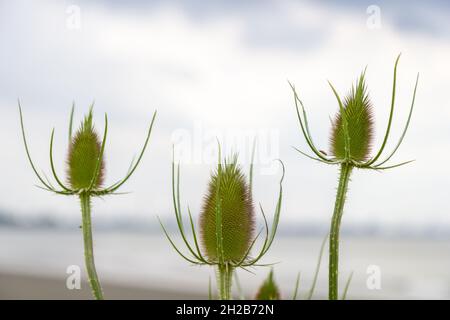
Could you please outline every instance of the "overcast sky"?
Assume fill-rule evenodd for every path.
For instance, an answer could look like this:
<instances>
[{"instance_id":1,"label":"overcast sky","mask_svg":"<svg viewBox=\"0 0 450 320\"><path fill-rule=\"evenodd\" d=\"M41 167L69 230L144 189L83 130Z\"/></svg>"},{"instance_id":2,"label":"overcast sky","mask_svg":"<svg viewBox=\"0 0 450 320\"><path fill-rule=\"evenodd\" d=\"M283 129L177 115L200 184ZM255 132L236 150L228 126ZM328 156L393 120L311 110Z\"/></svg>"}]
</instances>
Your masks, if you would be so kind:
<instances>
[{"instance_id":1,"label":"overcast sky","mask_svg":"<svg viewBox=\"0 0 450 320\"><path fill-rule=\"evenodd\" d=\"M416 75L420 71L420 81L411 128L393 163L415 159L410 165L381 173L357 170L353 174L344 219L346 223L421 224L450 225L450 167L447 160L450 155L449 61L450 53L450 8L445 1L411 1L394 5L387 2L345 1L336 6L330 1L227 1L210 3L202 1L157 1L147 5L142 1L56 1L10 1L0 0L0 209L19 215L53 214L73 218L80 214L77 200L47 193L34 186L37 182L27 161L20 135L17 98L21 99L32 156L40 168L49 173L48 147L51 128L56 127L55 156L59 173L64 176L68 119L72 100L76 103L76 126L94 99L96 127L102 131L104 111L109 115L109 138L106 151L107 181L111 183L125 173L132 158L141 148L152 113L157 109L158 115L150 143L142 163L133 177L121 190L131 194L95 200L95 215L108 216L151 217L172 214L170 165L173 142L182 157L182 203L197 213L215 160L212 156L218 136L228 150L238 150L247 171L251 137L256 136L260 144L255 175L255 199L271 212L275 205L280 170L271 159L281 158L286 166L283 221L328 221L333 207L338 174L337 167L329 167L300 156L291 147L307 148L296 121L294 104L287 80L294 82L307 108L315 141L324 150L328 150L329 119L337 110L335 99L326 82L330 79L343 96L367 64L367 80L376 118L376 146L379 146L387 121L391 93L393 66L396 56L402 53L398 71L398 88L393 138L387 147L392 148L406 119Z\"/></svg>"}]
</instances>

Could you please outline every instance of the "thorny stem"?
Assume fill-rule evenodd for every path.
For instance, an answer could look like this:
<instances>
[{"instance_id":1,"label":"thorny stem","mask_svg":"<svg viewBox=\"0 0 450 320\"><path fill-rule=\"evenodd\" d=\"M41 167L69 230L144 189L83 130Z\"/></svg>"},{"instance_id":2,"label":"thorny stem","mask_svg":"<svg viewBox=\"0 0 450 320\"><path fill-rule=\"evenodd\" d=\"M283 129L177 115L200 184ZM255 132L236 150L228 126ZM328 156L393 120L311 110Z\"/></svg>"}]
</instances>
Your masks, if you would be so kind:
<instances>
[{"instance_id":1,"label":"thorny stem","mask_svg":"<svg viewBox=\"0 0 450 320\"><path fill-rule=\"evenodd\" d=\"M329 300L338 300L338 273L339 251L339 232L343 211L344 205L352 168L352 165L348 163L342 163L337 193L330 231L329 248Z\"/></svg>"},{"instance_id":2,"label":"thorny stem","mask_svg":"<svg viewBox=\"0 0 450 320\"><path fill-rule=\"evenodd\" d=\"M86 193L80 193L80 198L82 213L82 225L84 245L85 262L88 275L89 284L90 284L94 298L97 300L103 300L103 295L100 283L97 274L95 266L93 250L92 228L91 225L91 202L90 195Z\"/></svg>"},{"instance_id":3,"label":"thorny stem","mask_svg":"<svg viewBox=\"0 0 450 320\"><path fill-rule=\"evenodd\" d=\"M219 264L217 267L217 279L218 283L219 299L222 300L231 300L231 291L233 272L233 267L228 264Z\"/></svg>"}]
</instances>

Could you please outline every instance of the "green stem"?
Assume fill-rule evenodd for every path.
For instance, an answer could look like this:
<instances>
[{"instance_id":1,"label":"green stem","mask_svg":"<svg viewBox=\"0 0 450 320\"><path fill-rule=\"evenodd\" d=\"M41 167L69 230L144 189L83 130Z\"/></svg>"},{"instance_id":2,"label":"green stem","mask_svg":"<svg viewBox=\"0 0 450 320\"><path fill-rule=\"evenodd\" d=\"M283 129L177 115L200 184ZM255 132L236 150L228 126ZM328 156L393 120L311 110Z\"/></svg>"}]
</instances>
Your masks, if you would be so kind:
<instances>
[{"instance_id":1,"label":"green stem","mask_svg":"<svg viewBox=\"0 0 450 320\"><path fill-rule=\"evenodd\" d=\"M339 252L339 231L347 192L352 168L352 165L344 162L341 166L340 178L336 198L330 231L329 248L329 300L338 300L338 274Z\"/></svg>"},{"instance_id":2,"label":"green stem","mask_svg":"<svg viewBox=\"0 0 450 320\"><path fill-rule=\"evenodd\" d=\"M231 300L231 288L232 284L233 268L228 264L219 264L217 268L217 277L218 283L219 299L222 300Z\"/></svg>"},{"instance_id":3,"label":"green stem","mask_svg":"<svg viewBox=\"0 0 450 320\"><path fill-rule=\"evenodd\" d=\"M95 266L93 250L92 230L91 223L91 210L90 195L85 193L80 194L80 198L82 213L82 225L84 245L85 262L88 275L89 284L90 284L94 298L98 300L103 300L103 295L100 283L97 274Z\"/></svg>"}]
</instances>

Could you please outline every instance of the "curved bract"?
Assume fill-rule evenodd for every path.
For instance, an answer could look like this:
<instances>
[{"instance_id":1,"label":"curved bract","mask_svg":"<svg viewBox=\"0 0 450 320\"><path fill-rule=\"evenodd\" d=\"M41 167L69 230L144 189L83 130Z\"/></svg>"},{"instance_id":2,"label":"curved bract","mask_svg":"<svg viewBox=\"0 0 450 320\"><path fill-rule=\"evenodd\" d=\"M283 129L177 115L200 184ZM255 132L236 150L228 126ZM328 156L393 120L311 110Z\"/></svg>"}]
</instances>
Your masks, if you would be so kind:
<instances>
[{"instance_id":1,"label":"curved bract","mask_svg":"<svg viewBox=\"0 0 450 320\"><path fill-rule=\"evenodd\" d=\"M395 105L397 70L400 55L395 60L390 111L386 130L380 148L374 155L370 158L373 136L373 124L372 107L367 92L365 81L365 70L361 75L356 84L351 90L347 97L342 101L337 91L329 81L329 84L338 103L339 110L333 122L330 139L331 145L331 156L327 156L314 144L309 127L306 112L302 102L299 98L294 86L289 83L293 91L297 114L301 130L306 142L314 155L310 155L297 149L296 150L307 157L323 163L340 165L340 174L334 210L330 227L329 254L329 299L338 299L339 233L349 181L353 168L380 170L384 170L402 166L412 161L408 161L393 165L384 165L389 161L399 148L407 132L413 111L419 75L417 75L410 110L402 133L396 145L384 160L380 160L390 136ZM345 296L348 285L343 296ZM299 105L302 107L300 112Z\"/></svg>"},{"instance_id":2,"label":"curved bract","mask_svg":"<svg viewBox=\"0 0 450 320\"><path fill-rule=\"evenodd\" d=\"M77 133L72 138L72 126L73 122L74 106L72 108L69 125L69 146L67 178L71 186L70 188L62 183L62 179L57 175L53 159L54 128L52 131L50 141L50 150L49 154L52 173L57 183L61 188L60 190L54 187L44 174L45 180L38 172L32 160L29 149L25 133L22 110L19 102L19 110L23 141L28 160L35 174L42 185L37 187L39 187L57 194L70 195L86 193L92 196L102 196L112 194L129 179L136 169L140 162L144 154L149 141L156 115L156 110L154 113L147 134L143 147L137 160L132 162L124 178L113 184L104 188L100 188L103 182L104 172L104 161L103 156L106 143L108 128L108 121L106 113L104 117L105 125L101 143L94 129L93 122L93 106L91 106L88 114L84 119Z\"/></svg>"},{"instance_id":3,"label":"curved bract","mask_svg":"<svg viewBox=\"0 0 450 320\"><path fill-rule=\"evenodd\" d=\"M301 130L307 144L313 153L313 156L296 148L298 152L307 157L320 162L328 164L336 164L349 163L356 168L380 170L390 169L410 163L412 160L399 163L394 165L386 166L383 165L389 161L399 148L404 138L409 127L414 107L419 74L417 74L409 113L404 128L396 145L389 155L383 160L379 160L384 150L391 132L395 103L396 90L397 68L400 56L395 60L392 90L391 103L388 122L385 134L380 147L373 157L369 157L369 153L372 145L373 120L371 112L371 105L366 92L365 85L365 71L360 77L357 84L343 102L333 85L329 82L330 87L338 103L339 111L337 116L333 123L332 134L330 138L332 142L332 156L328 156L322 152L314 143L312 137L305 108L299 97L294 85L288 82L293 92L297 115ZM346 109L353 111L347 114ZM352 158L352 145L354 149ZM345 113L346 117L340 116ZM359 119L358 115L364 117Z\"/></svg>"},{"instance_id":4,"label":"curved bract","mask_svg":"<svg viewBox=\"0 0 450 320\"><path fill-rule=\"evenodd\" d=\"M252 201L252 176L253 164L251 164L248 183L237 163L237 157L233 157L231 161L222 163L219 145L219 152L217 169L212 175L205 201L200 218L200 230L201 234L199 239L191 212L188 207L189 224L193 240L193 245L188 239L185 229L181 209L179 189L180 177L179 165L172 164L172 182L173 200L176 222L183 242L187 249L187 253L180 249L171 238L163 224L159 221L166 237L176 252L189 263L197 265L211 265L217 268L219 295L221 299L231 299L231 282L234 268L245 268L255 266L264 266L258 262L269 250L276 234L281 210L282 196L282 184L284 177L284 166L281 160L282 174L279 185L279 193L272 225L270 229L263 209L260 204L261 213L264 219L264 228L255 237L253 233L254 225L254 217ZM262 231L266 234L261 247L255 255L250 254Z\"/></svg>"},{"instance_id":5,"label":"curved bract","mask_svg":"<svg viewBox=\"0 0 450 320\"><path fill-rule=\"evenodd\" d=\"M104 160L104 153L106 142L108 127L107 115L105 113L105 124L102 141L94 130L93 119L93 105L90 109L76 134L72 137L72 131L74 107L72 108L69 125L69 150L67 160L67 176L68 186L64 184L57 174L53 158L54 128L51 133L49 156L52 173L57 184L59 185L60 189L55 188L44 174L45 179L39 174L32 160L29 150L26 138L23 120L22 110L19 101L19 106L20 120L23 140L27 157L33 170L41 184L40 188L57 194L68 195L76 195L79 197L82 214L82 227L84 243L85 262L89 281L93 295L97 299L103 299L103 292L97 274L94 261L93 244L91 220L91 198L97 196L102 196L112 194L122 185L128 180L138 165L144 153L148 143L156 115L156 112L154 113L143 148L136 162L130 166L129 170L123 179L108 187L102 188L105 167Z\"/></svg>"}]
</instances>

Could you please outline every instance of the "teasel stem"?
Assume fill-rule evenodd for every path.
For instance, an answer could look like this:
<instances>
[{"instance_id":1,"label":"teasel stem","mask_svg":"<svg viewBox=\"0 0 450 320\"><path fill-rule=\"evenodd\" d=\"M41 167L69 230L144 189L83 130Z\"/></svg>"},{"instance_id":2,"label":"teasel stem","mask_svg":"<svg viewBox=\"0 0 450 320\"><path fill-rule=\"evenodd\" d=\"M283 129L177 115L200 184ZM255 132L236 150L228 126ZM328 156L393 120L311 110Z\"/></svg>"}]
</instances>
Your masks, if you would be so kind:
<instances>
[{"instance_id":1,"label":"teasel stem","mask_svg":"<svg viewBox=\"0 0 450 320\"><path fill-rule=\"evenodd\" d=\"M339 234L341 221L349 182L353 165L345 162L341 164L341 168L339 182L330 230L329 249L329 300L338 300L338 290L339 244Z\"/></svg>"},{"instance_id":2,"label":"teasel stem","mask_svg":"<svg viewBox=\"0 0 450 320\"><path fill-rule=\"evenodd\" d=\"M233 273L233 267L228 264L219 264L217 267L217 275L219 294L219 299L222 300L231 300L231 292Z\"/></svg>"},{"instance_id":3,"label":"teasel stem","mask_svg":"<svg viewBox=\"0 0 450 320\"><path fill-rule=\"evenodd\" d=\"M91 201L89 193L84 192L79 195L81 204L82 214L82 225L84 244L85 263L88 275L89 284L92 290L93 295L96 300L103 300L103 295L102 290L97 274L95 266L93 248L92 228L91 223Z\"/></svg>"}]
</instances>

